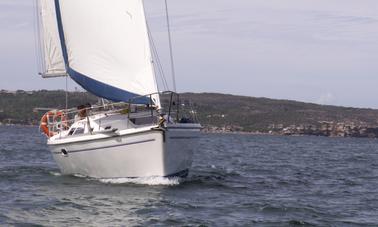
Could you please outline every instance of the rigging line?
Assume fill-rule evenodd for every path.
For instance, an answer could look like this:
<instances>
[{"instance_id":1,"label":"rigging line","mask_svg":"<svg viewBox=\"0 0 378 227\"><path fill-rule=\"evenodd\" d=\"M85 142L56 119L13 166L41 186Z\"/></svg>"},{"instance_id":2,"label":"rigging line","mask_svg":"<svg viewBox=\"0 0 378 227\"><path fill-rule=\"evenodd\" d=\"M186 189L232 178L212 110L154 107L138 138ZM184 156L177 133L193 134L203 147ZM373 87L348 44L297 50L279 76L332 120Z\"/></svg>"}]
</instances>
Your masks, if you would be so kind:
<instances>
[{"instance_id":1,"label":"rigging line","mask_svg":"<svg viewBox=\"0 0 378 227\"><path fill-rule=\"evenodd\" d=\"M66 100L64 101L66 101L65 105L66 103L66 108L65 108L67 111L68 107L68 75L66 75L66 82L65 80L66 84L66 88L65 95L66 96L65 98Z\"/></svg>"},{"instance_id":2,"label":"rigging line","mask_svg":"<svg viewBox=\"0 0 378 227\"><path fill-rule=\"evenodd\" d=\"M166 79L163 67L160 61L157 50L155 48L154 50L156 57L158 65L159 70L161 75L161 79L164 85L165 90L169 90L169 86Z\"/></svg>"},{"instance_id":3,"label":"rigging line","mask_svg":"<svg viewBox=\"0 0 378 227\"><path fill-rule=\"evenodd\" d=\"M170 53L171 63L172 79L174 92L177 92L176 84L175 71L174 59L173 55L172 42L171 33L170 24L169 13L167 0L165 0L166 17L168 30L169 47Z\"/></svg>"},{"instance_id":4,"label":"rigging line","mask_svg":"<svg viewBox=\"0 0 378 227\"><path fill-rule=\"evenodd\" d=\"M37 22L38 36L39 54L40 54L39 58L41 70L41 72L45 70L46 72L47 67L46 62L43 60L45 59L44 56L46 56L46 51L44 47L45 40L44 36L45 32L43 26L42 10L38 11L37 14L38 21ZM38 4L38 8L41 9L42 6L40 0L36 0Z\"/></svg>"},{"instance_id":5,"label":"rigging line","mask_svg":"<svg viewBox=\"0 0 378 227\"><path fill-rule=\"evenodd\" d=\"M149 41L150 45L152 45L154 51L155 50L156 52L156 48L153 41L152 34L150 30L147 18L145 16L145 23L147 30L147 34ZM156 54L157 57L156 57L158 64L158 69L160 73L161 77L159 78L164 78L165 81L165 79L164 72L159 62L159 57L157 53ZM160 97L159 93L155 96L154 101L155 103L158 107L159 110L162 106L161 105ZM154 80L156 84L157 91L159 92L159 87L157 76L156 72L154 72ZM154 53L152 50L151 57L151 65L154 71ZM164 85L164 80L163 82L163 87L167 88L167 85ZM145 7L143 4L143 9L145 13ZM151 53L151 48L150 51Z\"/></svg>"},{"instance_id":6,"label":"rigging line","mask_svg":"<svg viewBox=\"0 0 378 227\"><path fill-rule=\"evenodd\" d=\"M151 51L152 59L152 63L155 67L155 69L159 72L157 72L160 76L160 78L162 81L164 89L166 89L166 87L163 80L162 79L162 72L159 66L158 60L156 56L154 43L152 38L152 34L151 34L148 22L146 21L147 30L148 34L149 41L152 48ZM155 73L155 78L157 81L157 76ZM156 58L156 62L155 60Z\"/></svg>"},{"instance_id":7,"label":"rigging line","mask_svg":"<svg viewBox=\"0 0 378 227\"><path fill-rule=\"evenodd\" d=\"M164 89L165 90L169 90L169 87L164 75L164 73L161 65L158 59L158 56L155 49L153 47L153 52L156 57L155 56L156 60L157 66L160 76L160 78L162 82Z\"/></svg>"},{"instance_id":8,"label":"rigging line","mask_svg":"<svg viewBox=\"0 0 378 227\"><path fill-rule=\"evenodd\" d=\"M168 84L166 80L165 75L160 59L157 49L148 24L147 22L147 28L149 36L150 41L152 48L153 55L155 55L155 59L157 64L157 68L159 72L160 76L161 75L160 79L162 80L163 86L165 90L168 90L169 88Z\"/></svg>"},{"instance_id":9,"label":"rigging line","mask_svg":"<svg viewBox=\"0 0 378 227\"><path fill-rule=\"evenodd\" d=\"M156 61L159 73L160 73L161 77L160 77L162 81L164 88L164 89L168 90L169 88L168 84L166 80L164 71L161 63L160 60L157 49L156 50L156 46L152 37L151 36L151 41L153 53L155 56Z\"/></svg>"},{"instance_id":10,"label":"rigging line","mask_svg":"<svg viewBox=\"0 0 378 227\"><path fill-rule=\"evenodd\" d=\"M37 42L38 40L39 59L38 57L39 63L40 68L41 66L41 71L46 70L47 67L45 61L44 62L44 57L46 54L45 50L43 45L45 40L44 39L44 35L43 35L45 32L41 26L43 21L42 17L41 4L39 0L36 0L37 4L37 12L36 10L37 16L37 27L38 31L37 33L38 37ZM43 34L42 33L43 31Z\"/></svg>"},{"instance_id":11,"label":"rigging line","mask_svg":"<svg viewBox=\"0 0 378 227\"><path fill-rule=\"evenodd\" d=\"M38 0L34 0L36 1L33 1L34 19L33 27L34 33L34 43L35 47L34 51L35 57L35 61L37 69L37 74L40 69L41 65L43 69L41 58L39 56L41 47L40 40L40 32L39 21L40 23L39 16L39 7Z\"/></svg>"}]
</instances>

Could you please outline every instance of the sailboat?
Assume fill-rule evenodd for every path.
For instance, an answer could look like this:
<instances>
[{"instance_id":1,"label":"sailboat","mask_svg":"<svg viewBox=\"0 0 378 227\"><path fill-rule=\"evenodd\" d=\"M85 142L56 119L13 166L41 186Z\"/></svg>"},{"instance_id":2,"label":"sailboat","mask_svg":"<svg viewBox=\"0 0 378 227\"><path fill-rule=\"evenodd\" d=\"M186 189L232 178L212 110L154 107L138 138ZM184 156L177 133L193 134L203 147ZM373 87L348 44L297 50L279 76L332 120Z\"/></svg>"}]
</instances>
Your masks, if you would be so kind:
<instances>
[{"instance_id":1,"label":"sailboat","mask_svg":"<svg viewBox=\"0 0 378 227\"><path fill-rule=\"evenodd\" d=\"M142 0L38 0L40 41L43 70L40 74L45 78L68 76L87 91L103 99L102 103L95 105L85 105L76 108L59 110L50 110L42 118L40 127L47 137L47 144L62 173L69 175L80 175L96 178L126 178L158 176L166 177L175 176L187 176L200 135L201 125L190 118L181 116L181 107L185 105L179 102L179 94L169 91L159 91L152 57L150 36Z\"/></svg>"}]
</instances>

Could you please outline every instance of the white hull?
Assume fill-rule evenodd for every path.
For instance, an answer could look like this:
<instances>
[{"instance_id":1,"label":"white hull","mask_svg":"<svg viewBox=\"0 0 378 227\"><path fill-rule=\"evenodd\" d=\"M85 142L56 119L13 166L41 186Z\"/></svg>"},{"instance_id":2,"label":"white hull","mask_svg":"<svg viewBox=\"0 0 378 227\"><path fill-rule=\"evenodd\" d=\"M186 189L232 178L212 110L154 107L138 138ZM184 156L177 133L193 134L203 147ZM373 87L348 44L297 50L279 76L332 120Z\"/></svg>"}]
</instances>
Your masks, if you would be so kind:
<instances>
[{"instance_id":1,"label":"white hull","mask_svg":"<svg viewBox=\"0 0 378 227\"><path fill-rule=\"evenodd\" d=\"M76 174L97 178L147 177L152 176L159 176L186 175L188 170L191 166L193 153L200 133L200 125L196 124L175 124L165 130L160 129L152 130L151 127L136 131L124 130L117 134L100 134L77 137L68 141L50 142L49 146L54 158L63 174L71 175ZM67 155L63 154L67 151Z\"/></svg>"}]
</instances>

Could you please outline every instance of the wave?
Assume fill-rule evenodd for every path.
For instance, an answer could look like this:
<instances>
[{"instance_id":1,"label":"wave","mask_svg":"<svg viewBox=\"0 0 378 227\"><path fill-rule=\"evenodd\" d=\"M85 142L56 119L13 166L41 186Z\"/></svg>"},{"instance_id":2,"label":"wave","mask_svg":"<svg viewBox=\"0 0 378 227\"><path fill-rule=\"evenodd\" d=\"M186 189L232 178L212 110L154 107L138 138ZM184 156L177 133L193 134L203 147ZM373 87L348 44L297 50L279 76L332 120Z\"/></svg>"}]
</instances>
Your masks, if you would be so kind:
<instances>
[{"instance_id":1,"label":"wave","mask_svg":"<svg viewBox=\"0 0 378 227\"><path fill-rule=\"evenodd\" d=\"M175 186L180 184L183 180L183 178L177 177L173 177L169 178L165 177L142 177L140 178L112 178L108 179L104 178L102 179L98 179L100 182L108 184L128 184L147 185L156 186L160 185L167 186Z\"/></svg>"},{"instance_id":2,"label":"wave","mask_svg":"<svg viewBox=\"0 0 378 227\"><path fill-rule=\"evenodd\" d=\"M51 174L53 176L61 176L63 175L59 172L55 172L51 171L48 173Z\"/></svg>"},{"instance_id":3,"label":"wave","mask_svg":"<svg viewBox=\"0 0 378 227\"><path fill-rule=\"evenodd\" d=\"M177 177L151 177L129 178L92 178L84 175L78 174L74 174L73 177L80 178L85 178L90 181L98 181L102 183L109 184L131 184L144 185L159 186L157 185L174 186L178 185L185 180L183 179L185 178ZM59 172L51 171L50 170L49 174L56 177L65 176Z\"/></svg>"}]
</instances>

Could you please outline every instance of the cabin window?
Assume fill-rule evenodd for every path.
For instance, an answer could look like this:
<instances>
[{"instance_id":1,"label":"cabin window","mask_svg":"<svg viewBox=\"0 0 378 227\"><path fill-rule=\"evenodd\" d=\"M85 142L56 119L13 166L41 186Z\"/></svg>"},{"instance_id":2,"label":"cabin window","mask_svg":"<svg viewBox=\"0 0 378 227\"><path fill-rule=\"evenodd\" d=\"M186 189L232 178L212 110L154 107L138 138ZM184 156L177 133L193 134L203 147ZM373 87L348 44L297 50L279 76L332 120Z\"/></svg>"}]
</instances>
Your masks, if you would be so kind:
<instances>
[{"instance_id":1,"label":"cabin window","mask_svg":"<svg viewBox=\"0 0 378 227\"><path fill-rule=\"evenodd\" d=\"M74 135L83 134L84 132L84 128L80 127L76 129L74 133Z\"/></svg>"},{"instance_id":2,"label":"cabin window","mask_svg":"<svg viewBox=\"0 0 378 227\"><path fill-rule=\"evenodd\" d=\"M73 135L73 133L74 133L76 128L71 128L68 134L69 135Z\"/></svg>"}]
</instances>

